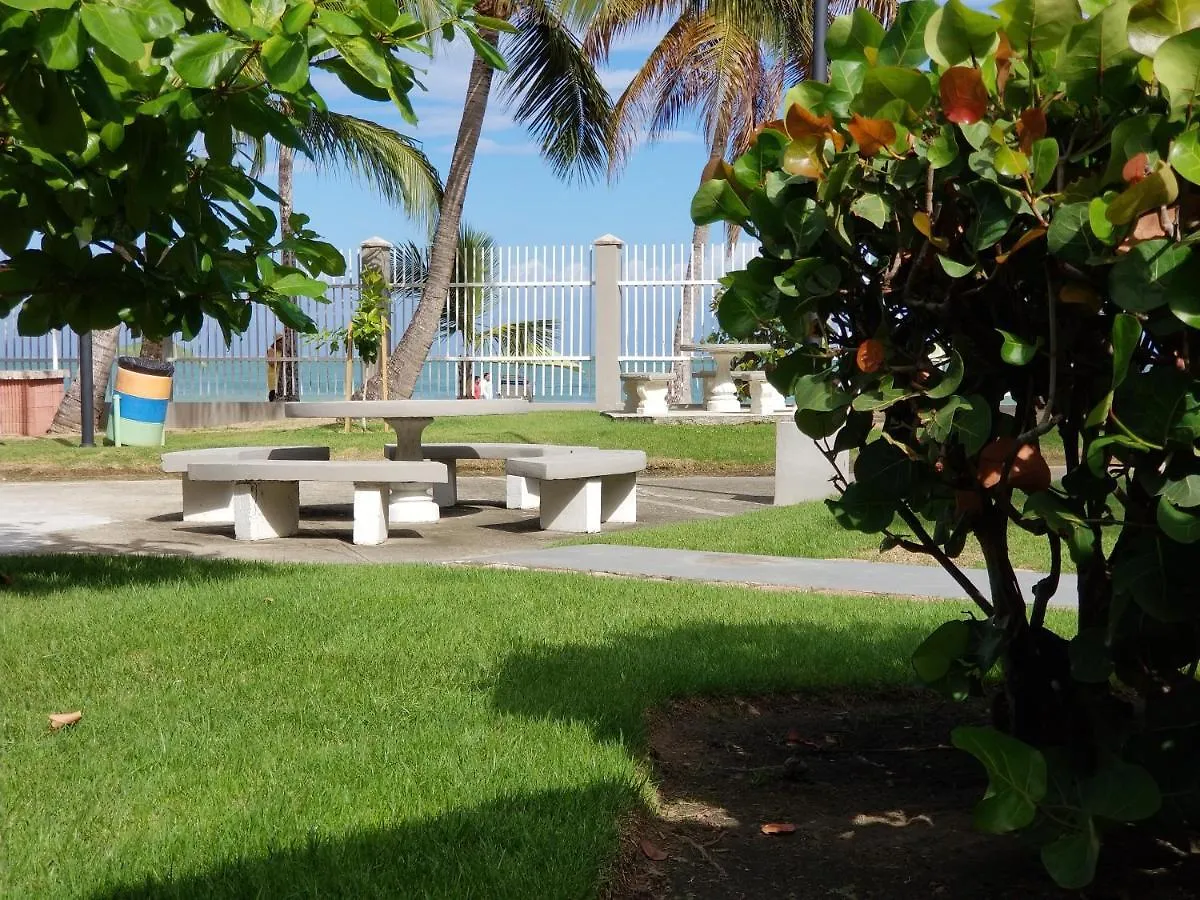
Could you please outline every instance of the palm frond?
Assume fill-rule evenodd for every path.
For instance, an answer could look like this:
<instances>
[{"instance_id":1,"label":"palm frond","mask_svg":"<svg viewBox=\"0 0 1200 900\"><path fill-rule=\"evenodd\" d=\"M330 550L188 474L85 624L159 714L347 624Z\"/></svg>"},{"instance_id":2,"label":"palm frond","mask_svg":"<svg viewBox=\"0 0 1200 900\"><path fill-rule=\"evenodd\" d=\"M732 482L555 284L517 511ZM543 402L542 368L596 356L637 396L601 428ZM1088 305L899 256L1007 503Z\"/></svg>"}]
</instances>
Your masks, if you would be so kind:
<instances>
[{"instance_id":1,"label":"palm frond","mask_svg":"<svg viewBox=\"0 0 1200 900\"><path fill-rule=\"evenodd\" d=\"M603 175L607 158L607 135L612 109L611 99L592 63L582 51L578 40L555 7L545 0L526 0L511 21L517 33L502 36L501 48L509 67L504 76L504 93L515 105L514 118L528 128L539 142L542 155L557 175L587 181Z\"/></svg>"},{"instance_id":2,"label":"palm frond","mask_svg":"<svg viewBox=\"0 0 1200 900\"><path fill-rule=\"evenodd\" d=\"M488 346L495 349L498 355L523 357L550 356L555 354L555 344L558 332L558 321L551 319L534 319L499 324L477 331L475 346Z\"/></svg>"},{"instance_id":3,"label":"palm frond","mask_svg":"<svg viewBox=\"0 0 1200 900\"><path fill-rule=\"evenodd\" d=\"M419 142L388 127L362 118L330 111L320 112L313 110L302 128L309 155L319 170L334 172L348 170L349 174L378 191L385 200L402 208L409 217L425 226L435 219L442 195L442 185L436 169L420 148Z\"/></svg>"}]
</instances>

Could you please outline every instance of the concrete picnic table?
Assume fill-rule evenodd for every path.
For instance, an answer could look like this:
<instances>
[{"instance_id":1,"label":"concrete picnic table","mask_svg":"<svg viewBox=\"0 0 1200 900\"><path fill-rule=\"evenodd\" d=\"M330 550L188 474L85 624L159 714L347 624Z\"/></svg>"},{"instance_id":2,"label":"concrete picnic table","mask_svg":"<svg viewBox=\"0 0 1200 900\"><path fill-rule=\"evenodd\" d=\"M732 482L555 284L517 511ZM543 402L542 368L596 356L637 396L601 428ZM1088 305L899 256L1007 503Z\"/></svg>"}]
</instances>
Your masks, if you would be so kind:
<instances>
[{"instance_id":1,"label":"concrete picnic table","mask_svg":"<svg viewBox=\"0 0 1200 900\"><path fill-rule=\"evenodd\" d=\"M422 461L422 433L435 418L451 416L477 416L529 412L534 408L531 402L524 400L473 400L372 400L289 402L283 406L287 418L362 418L383 419L395 433L397 448L394 460ZM436 522L440 517L439 508L432 498L432 485L398 483L392 486L388 520L394 523L421 523Z\"/></svg>"},{"instance_id":2,"label":"concrete picnic table","mask_svg":"<svg viewBox=\"0 0 1200 900\"><path fill-rule=\"evenodd\" d=\"M731 363L734 358L749 353L764 353L771 349L770 344L730 343L702 343L681 343L681 350L689 352L704 352L713 357L715 367L714 376L706 401L706 409L711 412L734 413L741 411L741 405L737 395L737 388L731 377Z\"/></svg>"}]
</instances>

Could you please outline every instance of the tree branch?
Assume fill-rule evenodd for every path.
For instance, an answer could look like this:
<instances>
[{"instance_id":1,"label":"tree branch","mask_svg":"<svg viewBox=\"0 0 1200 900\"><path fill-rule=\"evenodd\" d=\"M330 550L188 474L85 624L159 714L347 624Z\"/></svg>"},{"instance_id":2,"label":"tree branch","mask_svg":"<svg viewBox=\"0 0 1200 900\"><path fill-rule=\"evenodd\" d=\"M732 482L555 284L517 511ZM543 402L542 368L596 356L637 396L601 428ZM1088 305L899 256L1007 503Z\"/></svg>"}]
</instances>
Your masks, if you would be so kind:
<instances>
[{"instance_id":1,"label":"tree branch","mask_svg":"<svg viewBox=\"0 0 1200 900\"><path fill-rule=\"evenodd\" d=\"M898 509L899 515L918 538L929 553L956 582L968 596L987 616L994 615L994 607L964 573L935 543L916 515L906 505L901 504Z\"/></svg>"},{"instance_id":2,"label":"tree branch","mask_svg":"<svg viewBox=\"0 0 1200 900\"><path fill-rule=\"evenodd\" d=\"M1048 604L1057 591L1060 582L1061 564L1061 540L1057 534L1049 531L1051 555L1051 571L1047 576L1036 583L1033 590L1034 598L1034 606L1031 614L1030 625L1034 628L1042 628Z\"/></svg>"}]
</instances>

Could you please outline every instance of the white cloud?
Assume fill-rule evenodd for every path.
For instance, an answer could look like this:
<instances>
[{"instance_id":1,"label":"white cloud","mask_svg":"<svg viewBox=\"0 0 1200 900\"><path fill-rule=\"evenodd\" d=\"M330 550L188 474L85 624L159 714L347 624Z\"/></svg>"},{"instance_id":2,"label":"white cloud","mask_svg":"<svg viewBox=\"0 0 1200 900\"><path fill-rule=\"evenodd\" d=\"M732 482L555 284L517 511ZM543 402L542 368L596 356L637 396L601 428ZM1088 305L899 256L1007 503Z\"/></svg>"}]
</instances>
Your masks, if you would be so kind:
<instances>
[{"instance_id":1,"label":"white cloud","mask_svg":"<svg viewBox=\"0 0 1200 900\"><path fill-rule=\"evenodd\" d=\"M615 69L604 69L599 72L600 81L614 98L619 97L639 70L632 68L617 68Z\"/></svg>"},{"instance_id":2,"label":"white cloud","mask_svg":"<svg viewBox=\"0 0 1200 900\"><path fill-rule=\"evenodd\" d=\"M671 130L663 133L657 139L657 143L673 143L677 144L684 143L697 143L701 142L701 136L691 131L679 130Z\"/></svg>"},{"instance_id":3,"label":"white cloud","mask_svg":"<svg viewBox=\"0 0 1200 900\"><path fill-rule=\"evenodd\" d=\"M502 143L488 137L480 137L477 148L477 156L492 155L531 155L538 153L538 148L533 142L507 143ZM448 152L453 150L453 145L446 145L442 150Z\"/></svg>"},{"instance_id":4,"label":"white cloud","mask_svg":"<svg viewBox=\"0 0 1200 900\"><path fill-rule=\"evenodd\" d=\"M610 56L627 53L638 53L644 56L649 51L656 47L666 33L669 23L656 23L624 36L613 42L610 52Z\"/></svg>"}]
</instances>

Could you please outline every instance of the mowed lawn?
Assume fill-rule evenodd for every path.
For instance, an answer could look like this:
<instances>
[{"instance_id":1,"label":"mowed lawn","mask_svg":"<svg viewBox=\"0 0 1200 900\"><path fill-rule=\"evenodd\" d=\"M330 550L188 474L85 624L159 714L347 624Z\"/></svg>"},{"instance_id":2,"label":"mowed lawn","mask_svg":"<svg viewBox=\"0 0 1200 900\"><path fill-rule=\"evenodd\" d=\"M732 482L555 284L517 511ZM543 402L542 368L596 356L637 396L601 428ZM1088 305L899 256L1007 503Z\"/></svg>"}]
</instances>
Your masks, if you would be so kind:
<instances>
[{"instance_id":1,"label":"mowed lawn","mask_svg":"<svg viewBox=\"0 0 1200 900\"><path fill-rule=\"evenodd\" d=\"M12 581L0 587L0 827L0 896L17 898L290 897L586 898L598 894L615 860L621 818L652 795L643 758L643 711L672 696L908 684L912 681L908 657L924 633L962 611L960 605L765 592L522 572L423 567L310 567L224 562L74 556L5 558L0 567ZM80 709L83 721L58 733L48 731L47 714Z\"/></svg>"},{"instance_id":2,"label":"mowed lawn","mask_svg":"<svg viewBox=\"0 0 1200 900\"><path fill-rule=\"evenodd\" d=\"M771 474L774 464L774 426L769 424L711 425L669 425L613 420L593 411L548 411L510 415L452 417L435 420L423 435L430 442L474 441L547 443L596 446L609 449L642 449L649 455L652 469L680 471L738 472ZM225 446L281 444L329 445L335 458L381 458L383 445L393 436L382 422L368 420L365 432L356 421L350 433L344 433L341 423L301 427L273 426L231 428L205 431L169 431L165 448L112 447L80 448L78 438L7 439L0 442L0 477L8 473L22 477L69 477L74 475L141 476L160 474L159 458L163 451Z\"/></svg>"},{"instance_id":3,"label":"mowed lawn","mask_svg":"<svg viewBox=\"0 0 1200 900\"><path fill-rule=\"evenodd\" d=\"M824 502L816 501L784 507L774 507L734 516L711 518L671 525L607 532L590 538L569 540L563 543L596 543L788 557L802 557L824 559L858 559L913 564L938 565L931 557L898 549L880 553L881 536L846 530L839 525ZM1018 568L1048 571L1050 555L1046 539L1029 534L1014 527L1010 531L1010 557ZM956 562L965 567L983 567L983 558L975 539L970 539ZM897 524L897 531L904 532L904 528Z\"/></svg>"}]
</instances>

